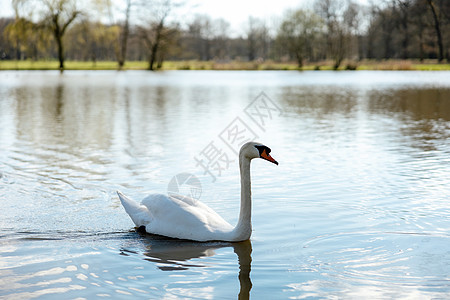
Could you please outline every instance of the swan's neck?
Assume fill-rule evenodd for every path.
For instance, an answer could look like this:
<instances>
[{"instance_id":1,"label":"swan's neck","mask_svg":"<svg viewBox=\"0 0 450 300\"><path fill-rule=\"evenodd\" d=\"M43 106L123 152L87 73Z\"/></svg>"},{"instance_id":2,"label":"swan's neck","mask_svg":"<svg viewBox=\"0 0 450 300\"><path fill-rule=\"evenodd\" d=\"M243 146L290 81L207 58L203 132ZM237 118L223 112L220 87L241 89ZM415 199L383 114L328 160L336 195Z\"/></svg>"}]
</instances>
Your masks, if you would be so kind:
<instances>
[{"instance_id":1,"label":"swan's neck","mask_svg":"<svg viewBox=\"0 0 450 300\"><path fill-rule=\"evenodd\" d=\"M252 229L251 220L251 191L250 168L250 159L240 155L239 160L240 165L241 195L241 202L239 218L238 223L235 229L235 240L246 240L250 238L251 233Z\"/></svg>"}]
</instances>

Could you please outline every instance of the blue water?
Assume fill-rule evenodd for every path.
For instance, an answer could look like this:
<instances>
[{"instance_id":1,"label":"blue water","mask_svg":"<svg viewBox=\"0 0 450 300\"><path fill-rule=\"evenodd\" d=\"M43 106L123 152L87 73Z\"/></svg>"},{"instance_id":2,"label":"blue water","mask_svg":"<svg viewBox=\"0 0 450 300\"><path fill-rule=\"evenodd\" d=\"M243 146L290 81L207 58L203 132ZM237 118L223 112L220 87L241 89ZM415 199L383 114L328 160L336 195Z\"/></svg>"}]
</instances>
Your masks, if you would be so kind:
<instances>
[{"instance_id":1,"label":"blue water","mask_svg":"<svg viewBox=\"0 0 450 300\"><path fill-rule=\"evenodd\" d=\"M447 72L271 72L218 72L212 71L134 72L68 71L64 72L0 72L0 299L129 298L168 298L225 299L238 297L260 299L309 298L395 298L444 299L450 296L450 77ZM255 139L269 146L279 166L261 160L252 162L253 233L250 241L236 244L215 242L201 243L174 240L136 233L114 191L119 190L137 200L152 192L167 193L169 183L177 174L188 173L198 178L201 186L179 188L181 193L191 193L210 206L232 224L236 224L239 210L239 175L235 151L240 140Z\"/></svg>"}]
</instances>

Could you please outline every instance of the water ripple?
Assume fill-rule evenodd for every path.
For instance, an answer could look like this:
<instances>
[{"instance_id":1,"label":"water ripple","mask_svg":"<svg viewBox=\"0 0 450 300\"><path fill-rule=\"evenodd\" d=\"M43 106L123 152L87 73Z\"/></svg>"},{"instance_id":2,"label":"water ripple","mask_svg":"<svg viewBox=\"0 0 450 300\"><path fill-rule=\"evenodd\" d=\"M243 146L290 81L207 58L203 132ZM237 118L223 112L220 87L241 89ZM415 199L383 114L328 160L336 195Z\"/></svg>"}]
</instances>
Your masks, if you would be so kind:
<instances>
[{"instance_id":1,"label":"water ripple","mask_svg":"<svg viewBox=\"0 0 450 300\"><path fill-rule=\"evenodd\" d=\"M321 274L329 281L329 285L340 289L340 296L345 297L351 295L356 296L357 287L362 285L384 290L383 295L398 294L400 288L412 289L403 291L400 295L411 296L421 295L427 297L450 287L450 271L446 266L450 265L450 253L447 246L450 241L450 235L446 232L390 232L364 231L362 232L345 232L318 236L310 239L303 244L302 256L296 258L299 263L295 271L300 272L316 272ZM292 286L297 290L307 289L307 285ZM369 297L361 291L360 297ZM345 289L350 293L350 288L353 294L346 294ZM347 288L343 289L339 285L343 285Z\"/></svg>"}]
</instances>

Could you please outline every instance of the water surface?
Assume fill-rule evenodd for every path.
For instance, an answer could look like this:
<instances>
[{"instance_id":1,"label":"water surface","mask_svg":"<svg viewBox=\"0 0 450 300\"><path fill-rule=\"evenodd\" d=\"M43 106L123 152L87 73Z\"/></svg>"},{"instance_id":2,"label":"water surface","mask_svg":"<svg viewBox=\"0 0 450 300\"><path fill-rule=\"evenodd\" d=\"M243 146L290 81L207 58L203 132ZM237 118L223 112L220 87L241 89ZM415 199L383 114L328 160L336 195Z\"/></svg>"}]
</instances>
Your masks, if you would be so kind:
<instances>
[{"instance_id":1,"label":"water surface","mask_svg":"<svg viewBox=\"0 0 450 300\"><path fill-rule=\"evenodd\" d=\"M236 297L262 299L305 298L449 298L450 294L450 77L447 72L386 72L382 71L334 72L262 72L178 71L155 73L137 71L117 72L37 72L0 72L0 298L16 299L43 298L174 298L227 299ZM201 181L201 188L189 186L180 192L193 193L233 224L237 221L239 208L239 175L235 149L245 139L257 139L272 148L273 157L279 161L279 167L261 160L252 162L253 214L253 234L250 241L242 243L197 243L139 234L133 231L133 224L122 208L114 191L119 190L138 201L151 192L167 193L170 180L179 173L193 174Z\"/></svg>"}]
</instances>

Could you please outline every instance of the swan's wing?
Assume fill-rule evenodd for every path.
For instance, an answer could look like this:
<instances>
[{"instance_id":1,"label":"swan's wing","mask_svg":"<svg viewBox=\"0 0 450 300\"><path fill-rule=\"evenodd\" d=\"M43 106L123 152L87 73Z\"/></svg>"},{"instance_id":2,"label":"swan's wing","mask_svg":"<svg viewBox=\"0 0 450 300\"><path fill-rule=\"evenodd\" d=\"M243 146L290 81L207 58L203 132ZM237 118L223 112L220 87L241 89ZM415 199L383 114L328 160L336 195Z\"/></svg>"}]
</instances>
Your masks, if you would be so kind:
<instances>
[{"instance_id":1,"label":"swan's wing","mask_svg":"<svg viewBox=\"0 0 450 300\"><path fill-rule=\"evenodd\" d=\"M150 212L154 216L154 220L163 220L171 218L171 221L186 221L190 220L194 221L198 221L203 224L206 224L210 226L221 226L226 223L228 224L221 216L208 206L200 201L184 196L173 196L175 195L168 196L161 194L153 194L146 197L141 204L147 207Z\"/></svg>"},{"instance_id":2,"label":"swan's wing","mask_svg":"<svg viewBox=\"0 0 450 300\"><path fill-rule=\"evenodd\" d=\"M121 192L117 191L117 193L122 204L128 214L137 227L144 226L145 226L151 222L152 218L152 216L147 207L143 205L141 205L122 194Z\"/></svg>"},{"instance_id":3,"label":"swan's wing","mask_svg":"<svg viewBox=\"0 0 450 300\"><path fill-rule=\"evenodd\" d=\"M208 239L219 232L229 232L234 228L214 211L202 202L192 199L188 201L173 196L169 197L165 195L157 194L147 196L141 204L146 207L152 216L152 221L146 227L147 231L152 233L179 238L199 240Z\"/></svg>"},{"instance_id":4,"label":"swan's wing","mask_svg":"<svg viewBox=\"0 0 450 300\"><path fill-rule=\"evenodd\" d=\"M218 214L211 208L202 202L198 200L186 196L173 194L169 196L170 199L175 202L179 205L186 208L187 209L191 209L215 219L220 219L224 221L220 215Z\"/></svg>"}]
</instances>

